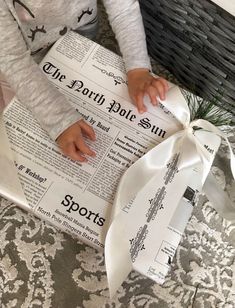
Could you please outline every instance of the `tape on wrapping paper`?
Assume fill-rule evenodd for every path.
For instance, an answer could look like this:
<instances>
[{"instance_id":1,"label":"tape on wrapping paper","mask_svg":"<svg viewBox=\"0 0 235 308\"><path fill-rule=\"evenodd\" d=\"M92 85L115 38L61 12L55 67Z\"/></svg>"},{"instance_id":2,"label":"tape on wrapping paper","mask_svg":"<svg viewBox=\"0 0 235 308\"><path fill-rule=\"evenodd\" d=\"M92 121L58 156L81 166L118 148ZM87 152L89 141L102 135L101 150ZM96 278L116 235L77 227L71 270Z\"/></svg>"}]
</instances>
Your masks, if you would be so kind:
<instances>
[{"instance_id":1,"label":"tape on wrapping paper","mask_svg":"<svg viewBox=\"0 0 235 308\"><path fill-rule=\"evenodd\" d=\"M235 161L232 149L225 135L210 123L204 120L197 120L190 123L190 113L186 102L179 88L174 88L169 91L166 99L163 104L179 121L183 125L183 130L175 134L164 141L146 154L128 169L121 179L117 192L115 200L111 224L106 237L105 248L105 256L110 295L113 296L118 288L125 279L131 270L134 269L141 273L146 273L145 268L153 249L157 249L159 242L156 245L156 239L141 231L142 235L145 239L149 236L149 247L145 246L139 263L138 260L138 255L134 263L131 257L131 247L130 240L133 234L133 230L147 230L143 209L146 205L147 199L142 196L151 196L157 189L161 189L161 184L165 166L174 155L178 152L180 153L179 169L179 173L183 176L175 182L168 194L174 194L174 209L175 209L183 194L193 168L198 168L200 183L197 184L200 191L205 182L211 167L214 157L219 146L221 137L225 139L229 145L231 160L231 170L235 178ZM223 198L224 205L219 204L221 199L212 198L214 206L224 218L235 221L235 209L231 201L227 198ZM214 192L221 195L225 193L210 181L204 187L204 191L210 199ZM159 236L164 236L162 229L167 228L169 222L169 218L166 214L162 219L166 222L155 230ZM155 182L160 182L160 185L151 185L155 178ZM129 207L130 210L126 214L125 207ZM194 131L195 126L202 129Z\"/></svg>"}]
</instances>

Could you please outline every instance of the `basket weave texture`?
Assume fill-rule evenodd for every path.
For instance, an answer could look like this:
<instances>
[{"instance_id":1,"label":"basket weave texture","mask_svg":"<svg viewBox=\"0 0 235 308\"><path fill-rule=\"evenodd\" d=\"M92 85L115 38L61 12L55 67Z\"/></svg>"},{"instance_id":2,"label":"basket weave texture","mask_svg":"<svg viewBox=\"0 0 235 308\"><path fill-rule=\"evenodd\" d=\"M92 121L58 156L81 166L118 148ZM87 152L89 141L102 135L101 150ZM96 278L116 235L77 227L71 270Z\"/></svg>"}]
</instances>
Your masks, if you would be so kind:
<instances>
[{"instance_id":1,"label":"basket weave texture","mask_svg":"<svg viewBox=\"0 0 235 308\"><path fill-rule=\"evenodd\" d=\"M205 0L139 0L145 27L149 52L152 58L161 64L175 75L175 76L182 85L196 94L208 100L219 96L218 105L231 112L235 115L235 17L231 15L216 5L212 2Z\"/></svg>"}]
</instances>

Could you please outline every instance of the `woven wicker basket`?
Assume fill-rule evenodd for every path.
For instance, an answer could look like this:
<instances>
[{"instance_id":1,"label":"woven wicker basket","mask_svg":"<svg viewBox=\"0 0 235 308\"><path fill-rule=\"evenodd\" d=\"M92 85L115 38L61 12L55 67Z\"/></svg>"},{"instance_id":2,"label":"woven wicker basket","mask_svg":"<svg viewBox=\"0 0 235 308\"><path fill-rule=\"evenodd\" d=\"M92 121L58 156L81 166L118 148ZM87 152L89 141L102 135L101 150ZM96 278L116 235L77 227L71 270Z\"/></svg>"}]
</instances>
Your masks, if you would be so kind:
<instances>
[{"instance_id":1,"label":"woven wicker basket","mask_svg":"<svg viewBox=\"0 0 235 308\"><path fill-rule=\"evenodd\" d=\"M221 107L235 114L235 18L212 2L205 0L139 0L143 16L146 33L149 52L153 59L154 59L174 74L181 84L198 95L207 99L217 96L222 96L218 102Z\"/></svg>"}]
</instances>

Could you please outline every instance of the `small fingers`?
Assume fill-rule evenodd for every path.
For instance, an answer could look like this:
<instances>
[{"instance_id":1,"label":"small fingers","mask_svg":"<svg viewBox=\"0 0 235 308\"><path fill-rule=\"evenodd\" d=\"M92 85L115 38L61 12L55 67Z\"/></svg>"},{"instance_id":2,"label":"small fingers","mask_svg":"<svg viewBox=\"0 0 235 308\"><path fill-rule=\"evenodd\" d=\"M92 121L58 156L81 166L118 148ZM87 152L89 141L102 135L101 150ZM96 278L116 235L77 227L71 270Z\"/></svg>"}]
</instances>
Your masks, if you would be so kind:
<instances>
[{"instance_id":1,"label":"small fingers","mask_svg":"<svg viewBox=\"0 0 235 308\"><path fill-rule=\"evenodd\" d=\"M169 87L167 81L163 78L157 78L153 77L152 82L149 84L145 84L144 90L139 91L135 96L132 96L132 98L136 104L137 108L140 113L143 113L147 111L147 108L144 103L144 95L146 94L148 95L152 103L155 107L158 103L158 96L161 100L165 100L166 95L166 91L167 93Z\"/></svg>"},{"instance_id":2,"label":"small fingers","mask_svg":"<svg viewBox=\"0 0 235 308\"><path fill-rule=\"evenodd\" d=\"M96 156L94 155L96 155L94 151L90 149L90 148L85 142L83 138L81 137L82 138L77 138L74 142L77 148L82 154L87 155L94 157Z\"/></svg>"},{"instance_id":3,"label":"small fingers","mask_svg":"<svg viewBox=\"0 0 235 308\"><path fill-rule=\"evenodd\" d=\"M162 83L164 87L166 92L169 90L169 85L166 79L159 77L161 78L159 78Z\"/></svg>"},{"instance_id":4,"label":"small fingers","mask_svg":"<svg viewBox=\"0 0 235 308\"><path fill-rule=\"evenodd\" d=\"M152 85L153 86L157 89L158 95L159 96L161 100L165 100L166 95L166 91L167 92L169 88L168 84L166 80L162 78L153 78Z\"/></svg>"},{"instance_id":5,"label":"small fingers","mask_svg":"<svg viewBox=\"0 0 235 308\"><path fill-rule=\"evenodd\" d=\"M66 130L57 138L57 142L62 151L65 155L70 157L71 159L80 161L81 162L86 162L87 160L88 159L84 156L87 155L94 157L96 155L94 151L90 149L90 148L85 142L83 138L83 133L85 133L91 140L95 140L95 133L92 127L85 122L84 120L80 120L74 124Z\"/></svg>"},{"instance_id":6,"label":"small fingers","mask_svg":"<svg viewBox=\"0 0 235 308\"><path fill-rule=\"evenodd\" d=\"M152 105L156 106L158 103L157 98L159 94L158 95L158 90L153 86L149 86L146 91L147 94L149 95Z\"/></svg>"},{"instance_id":7,"label":"small fingers","mask_svg":"<svg viewBox=\"0 0 235 308\"><path fill-rule=\"evenodd\" d=\"M144 96L144 92L142 91L140 91L133 99L137 107L139 113L141 113L141 114L147 111L147 109L145 105L144 104L144 99L143 101Z\"/></svg>"},{"instance_id":8,"label":"small fingers","mask_svg":"<svg viewBox=\"0 0 235 308\"><path fill-rule=\"evenodd\" d=\"M92 126L88 125L84 120L80 120L82 121L79 121L79 125L83 133L85 133L85 134L90 140L95 141L96 139L95 132Z\"/></svg>"},{"instance_id":9,"label":"small fingers","mask_svg":"<svg viewBox=\"0 0 235 308\"><path fill-rule=\"evenodd\" d=\"M82 162L87 162L87 158L83 156L79 150L77 149L76 145L72 142L60 147L62 148L61 149L64 154L69 157L73 160L76 160Z\"/></svg>"}]
</instances>

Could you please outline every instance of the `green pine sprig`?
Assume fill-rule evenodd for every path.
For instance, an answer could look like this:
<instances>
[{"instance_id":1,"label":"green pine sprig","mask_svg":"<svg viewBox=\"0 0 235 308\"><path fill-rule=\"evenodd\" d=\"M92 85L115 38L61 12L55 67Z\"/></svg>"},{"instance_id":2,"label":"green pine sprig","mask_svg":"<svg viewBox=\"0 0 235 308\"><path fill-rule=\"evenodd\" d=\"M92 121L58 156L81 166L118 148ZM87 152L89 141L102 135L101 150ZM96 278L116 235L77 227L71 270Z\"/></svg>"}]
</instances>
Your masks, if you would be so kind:
<instances>
[{"instance_id":1,"label":"green pine sprig","mask_svg":"<svg viewBox=\"0 0 235 308\"><path fill-rule=\"evenodd\" d=\"M188 104L190 111L191 117L191 121L198 119L203 119L208 121L214 125L217 126L229 125L231 126L235 125L234 118L232 114L227 111L224 110L218 106L218 103L222 96L221 94L218 95L214 97L209 101L200 97L197 96L185 90L181 90Z\"/></svg>"}]
</instances>

